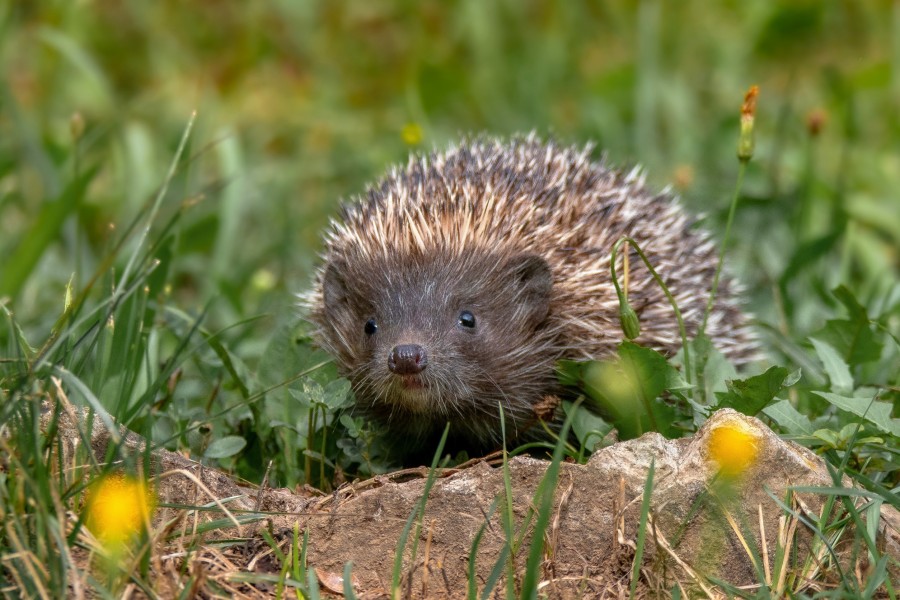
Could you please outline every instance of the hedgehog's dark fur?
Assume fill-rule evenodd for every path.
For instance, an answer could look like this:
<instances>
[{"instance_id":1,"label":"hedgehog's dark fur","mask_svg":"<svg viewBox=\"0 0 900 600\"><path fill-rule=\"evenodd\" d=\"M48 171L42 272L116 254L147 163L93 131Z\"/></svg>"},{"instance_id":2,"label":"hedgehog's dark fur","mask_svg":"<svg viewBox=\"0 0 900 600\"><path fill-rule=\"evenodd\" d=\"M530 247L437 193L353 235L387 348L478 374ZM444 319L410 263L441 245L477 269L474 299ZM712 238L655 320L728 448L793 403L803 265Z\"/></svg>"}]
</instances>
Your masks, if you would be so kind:
<instances>
[{"instance_id":1,"label":"hedgehog's dark fur","mask_svg":"<svg viewBox=\"0 0 900 600\"><path fill-rule=\"evenodd\" d=\"M535 422L533 407L547 395L559 392L553 365L560 359L609 357L622 338L617 297L610 279L609 256L612 245L625 234L637 240L676 298L691 335L701 321L718 258L713 245L678 207L670 194L650 191L637 171L622 174L590 159L590 148L578 149L527 138L507 142L481 139L464 143L441 154L412 158L405 169L395 169L359 199L344 206L340 219L332 223L313 290L305 298L318 343L334 356L342 372L351 379L359 406L411 444L440 432L447 421L459 441L480 450L500 442L499 403L503 406L509 435L516 435ZM642 323L638 342L671 354L681 345L672 308L635 253L631 254L628 296ZM732 285L724 280L706 331L724 353L739 362L753 350L746 320L733 299ZM406 360L416 373L401 373L389 359ZM414 360L401 352L415 347Z\"/></svg>"}]
</instances>

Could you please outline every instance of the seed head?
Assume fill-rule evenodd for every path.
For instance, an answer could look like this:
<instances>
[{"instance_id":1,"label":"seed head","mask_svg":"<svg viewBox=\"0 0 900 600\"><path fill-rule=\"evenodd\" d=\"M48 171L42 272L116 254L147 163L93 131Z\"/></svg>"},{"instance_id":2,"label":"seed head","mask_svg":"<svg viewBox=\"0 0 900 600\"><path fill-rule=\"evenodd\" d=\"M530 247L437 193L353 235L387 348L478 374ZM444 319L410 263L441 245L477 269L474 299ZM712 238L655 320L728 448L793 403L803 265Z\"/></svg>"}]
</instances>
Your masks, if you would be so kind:
<instances>
[{"instance_id":1,"label":"seed head","mask_svg":"<svg viewBox=\"0 0 900 600\"><path fill-rule=\"evenodd\" d=\"M740 135L737 155L740 161L746 163L751 159L754 152L754 123L756 108L757 97L759 92L759 87L753 84L745 95L741 110Z\"/></svg>"}]
</instances>

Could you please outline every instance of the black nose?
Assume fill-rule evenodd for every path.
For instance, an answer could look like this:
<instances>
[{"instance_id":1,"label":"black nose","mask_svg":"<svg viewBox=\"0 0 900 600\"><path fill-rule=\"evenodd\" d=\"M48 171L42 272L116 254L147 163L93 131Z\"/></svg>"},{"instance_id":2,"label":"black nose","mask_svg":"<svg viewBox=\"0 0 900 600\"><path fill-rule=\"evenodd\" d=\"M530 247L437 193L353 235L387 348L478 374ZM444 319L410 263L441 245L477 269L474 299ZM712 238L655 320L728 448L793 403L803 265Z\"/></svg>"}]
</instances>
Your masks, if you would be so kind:
<instances>
[{"instance_id":1,"label":"black nose","mask_svg":"<svg viewBox=\"0 0 900 600\"><path fill-rule=\"evenodd\" d=\"M427 365L427 355L426 351L422 346L415 344L404 344L393 347L388 359L388 366L391 371L399 375L411 375L416 374L424 370Z\"/></svg>"}]
</instances>

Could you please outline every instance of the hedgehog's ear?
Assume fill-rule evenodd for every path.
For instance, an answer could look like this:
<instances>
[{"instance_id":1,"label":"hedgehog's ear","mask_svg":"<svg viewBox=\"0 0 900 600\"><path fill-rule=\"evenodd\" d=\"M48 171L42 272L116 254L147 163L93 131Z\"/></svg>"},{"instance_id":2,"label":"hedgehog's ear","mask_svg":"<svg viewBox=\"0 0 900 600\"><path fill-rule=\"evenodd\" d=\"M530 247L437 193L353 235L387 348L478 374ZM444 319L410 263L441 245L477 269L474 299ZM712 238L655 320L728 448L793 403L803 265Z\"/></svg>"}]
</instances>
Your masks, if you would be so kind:
<instances>
[{"instance_id":1,"label":"hedgehog's ear","mask_svg":"<svg viewBox=\"0 0 900 600\"><path fill-rule=\"evenodd\" d=\"M552 272L548 263L540 256L533 254L521 254L510 260L507 265L515 280L515 284L518 289L517 302L527 324L535 327L545 320L549 311L553 280Z\"/></svg>"}]
</instances>

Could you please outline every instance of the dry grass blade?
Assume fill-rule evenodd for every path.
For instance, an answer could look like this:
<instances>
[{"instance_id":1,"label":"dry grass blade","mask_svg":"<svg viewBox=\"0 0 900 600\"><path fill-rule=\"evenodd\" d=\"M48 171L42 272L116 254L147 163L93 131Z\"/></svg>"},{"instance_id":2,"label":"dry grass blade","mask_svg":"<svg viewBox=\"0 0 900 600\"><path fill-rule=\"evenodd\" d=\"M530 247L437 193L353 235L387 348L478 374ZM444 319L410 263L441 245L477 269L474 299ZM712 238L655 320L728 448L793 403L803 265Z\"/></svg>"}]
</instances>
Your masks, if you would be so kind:
<instances>
[{"instance_id":1,"label":"dry grass blade","mask_svg":"<svg viewBox=\"0 0 900 600\"><path fill-rule=\"evenodd\" d=\"M755 556L743 534L738 524L729 510L723 506L720 507L733 532L739 541L751 564L755 564Z\"/></svg>"},{"instance_id":2,"label":"dry grass blade","mask_svg":"<svg viewBox=\"0 0 900 600\"><path fill-rule=\"evenodd\" d=\"M234 525L238 530L239 534L242 534L243 528L241 524L238 520L232 513L210 489L198 478L192 473L184 469L175 469L162 473L157 478L161 480L176 475L182 475L195 483L198 489L202 491L225 515Z\"/></svg>"},{"instance_id":3,"label":"dry grass blade","mask_svg":"<svg viewBox=\"0 0 900 600\"><path fill-rule=\"evenodd\" d=\"M574 482L570 476L568 484L562 493L549 530L547 533L547 548L548 560L546 566L550 573L551 579L556 579L555 558L559 543L559 536L561 520L567 508L571 496L574 489Z\"/></svg>"},{"instance_id":4,"label":"dry grass blade","mask_svg":"<svg viewBox=\"0 0 900 600\"><path fill-rule=\"evenodd\" d=\"M429 523L424 551L423 562L422 585L422 591L423 597L428 597L428 588L430 568L430 557L435 519L431 519Z\"/></svg>"},{"instance_id":5,"label":"dry grass blade","mask_svg":"<svg viewBox=\"0 0 900 600\"><path fill-rule=\"evenodd\" d=\"M40 598L50 600L51 597L43 583L49 576L43 566L33 553L23 549L3 557L0 560L11 563L18 560L23 566L28 575L31 584L37 588L36 592ZM17 583L18 590L26 590L29 588L18 569L12 567L7 570ZM24 548L16 535L8 530L6 530L13 542L14 547ZM38 571L40 571L43 579L39 577Z\"/></svg>"},{"instance_id":6,"label":"dry grass blade","mask_svg":"<svg viewBox=\"0 0 900 600\"><path fill-rule=\"evenodd\" d=\"M707 597L712 599L723 598L724 594L715 591L705 583L705 578L698 573L677 554L664 536L655 525L655 520L652 515L648 515L648 525L654 532L656 545L664 550L684 571L691 578L693 585L701 589Z\"/></svg>"},{"instance_id":7,"label":"dry grass blade","mask_svg":"<svg viewBox=\"0 0 900 600\"><path fill-rule=\"evenodd\" d=\"M792 514L790 517L783 515L779 518L779 549L782 553L782 560L780 565L778 565L779 578L775 590L776 597L780 597L785 593L786 587L787 575L789 570L791 553L790 549L794 547L795 538L799 521L797 517ZM785 527L785 518L790 518L786 529Z\"/></svg>"},{"instance_id":8,"label":"dry grass blade","mask_svg":"<svg viewBox=\"0 0 900 600\"><path fill-rule=\"evenodd\" d=\"M766 584L771 590L772 583L769 556L762 505L758 504L758 515L760 536L760 540Z\"/></svg>"}]
</instances>

